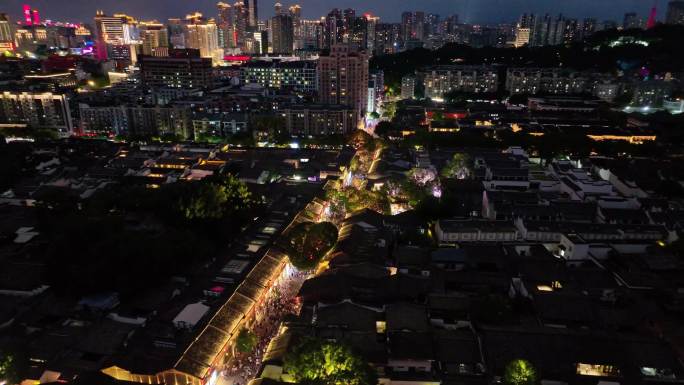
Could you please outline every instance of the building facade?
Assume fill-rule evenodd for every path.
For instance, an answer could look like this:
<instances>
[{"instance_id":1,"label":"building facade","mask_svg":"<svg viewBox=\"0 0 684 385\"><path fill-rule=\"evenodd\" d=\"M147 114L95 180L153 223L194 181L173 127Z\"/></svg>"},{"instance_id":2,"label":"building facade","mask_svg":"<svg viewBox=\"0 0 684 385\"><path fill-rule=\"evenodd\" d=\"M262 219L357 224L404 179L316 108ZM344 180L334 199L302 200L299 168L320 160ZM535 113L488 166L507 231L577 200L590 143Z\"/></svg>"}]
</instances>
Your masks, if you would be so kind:
<instances>
[{"instance_id":1,"label":"building facade","mask_svg":"<svg viewBox=\"0 0 684 385\"><path fill-rule=\"evenodd\" d=\"M290 15L282 13L275 16L271 19L272 47L272 52L279 54L292 54L294 47L294 30L293 19Z\"/></svg>"},{"instance_id":2,"label":"building facade","mask_svg":"<svg viewBox=\"0 0 684 385\"><path fill-rule=\"evenodd\" d=\"M81 103L79 106L81 129L84 133L104 135L137 135L152 136L170 134L178 135L183 138L191 138L192 133L190 119L190 109L185 106L156 106L134 105L122 105L114 106L110 105L96 106Z\"/></svg>"},{"instance_id":3,"label":"building facade","mask_svg":"<svg viewBox=\"0 0 684 385\"><path fill-rule=\"evenodd\" d=\"M69 106L69 100L66 95L47 92L42 93L36 92L15 92L5 91L0 94L0 125L4 124L13 125L25 125L32 128L46 129L54 131L61 137L70 136L73 132L73 124Z\"/></svg>"},{"instance_id":4,"label":"building facade","mask_svg":"<svg viewBox=\"0 0 684 385\"><path fill-rule=\"evenodd\" d=\"M356 111L348 107L339 105L298 105L284 108L280 112L285 121L288 132L293 135L319 135L346 134L351 132L356 129L357 125Z\"/></svg>"},{"instance_id":5,"label":"building facade","mask_svg":"<svg viewBox=\"0 0 684 385\"><path fill-rule=\"evenodd\" d=\"M363 51L352 50L348 45L339 44L332 47L328 56L321 56L318 63L319 91L319 101L324 104L342 105L349 106L357 111L357 116L361 119L365 114L367 99L369 68L368 55Z\"/></svg>"},{"instance_id":6,"label":"building facade","mask_svg":"<svg viewBox=\"0 0 684 385\"><path fill-rule=\"evenodd\" d=\"M317 67L315 62L309 61L279 62L274 60L270 62L266 61L255 61L244 64L240 69L241 84L258 84L266 88L281 89L290 89L299 92L314 93L317 89Z\"/></svg>"},{"instance_id":7,"label":"building facade","mask_svg":"<svg viewBox=\"0 0 684 385\"><path fill-rule=\"evenodd\" d=\"M200 58L198 50L169 50L169 57L161 57L143 56L140 61L141 69L141 78L143 85L150 87L159 87L182 88L192 89L195 88L209 88L214 86L214 79L212 67L212 60L209 58Z\"/></svg>"},{"instance_id":8,"label":"building facade","mask_svg":"<svg viewBox=\"0 0 684 385\"><path fill-rule=\"evenodd\" d=\"M434 99L443 99L445 94L453 91L469 93L495 93L498 89L499 78L497 69L489 66L472 66L450 65L448 66L439 66L427 68L419 73L425 88L425 96Z\"/></svg>"}]
</instances>

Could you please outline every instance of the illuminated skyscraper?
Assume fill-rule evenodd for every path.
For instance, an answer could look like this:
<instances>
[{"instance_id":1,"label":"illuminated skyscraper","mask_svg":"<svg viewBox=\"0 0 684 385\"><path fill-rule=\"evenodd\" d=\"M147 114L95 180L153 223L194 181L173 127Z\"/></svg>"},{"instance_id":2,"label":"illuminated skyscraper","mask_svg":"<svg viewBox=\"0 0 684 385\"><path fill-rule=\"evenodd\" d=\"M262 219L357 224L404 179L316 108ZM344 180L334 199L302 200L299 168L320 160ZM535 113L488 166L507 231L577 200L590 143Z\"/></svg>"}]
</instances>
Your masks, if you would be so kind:
<instances>
[{"instance_id":1,"label":"illuminated skyscraper","mask_svg":"<svg viewBox=\"0 0 684 385\"><path fill-rule=\"evenodd\" d=\"M232 38L233 28L233 18L234 20L232 5L222 2L217 3L218 14L218 18L217 22L219 39L219 46L223 48L232 48L231 44Z\"/></svg>"},{"instance_id":2,"label":"illuminated skyscraper","mask_svg":"<svg viewBox=\"0 0 684 385\"><path fill-rule=\"evenodd\" d=\"M24 6L23 4L23 13L25 25L32 25L32 19L31 8L29 5L25 4Z\"/></svg>"},{"instance_id":3,"label":"illuminated skyscraper","mask_svg":"<svg viewBox=\"0 0 684 385\"><path fill-rule=\"evenodd\" d=\"M282 13L274 16L271 20L272 46L273 53L284 54L293 54L294 34L293 19L290 15Z\"/></svg>"},{"instance_id":4,"label":"illuminated skyscraper","mask_svg":"<svg viewBox=\"0 0 684 385\"><path fill-rule=\"evenodd\" d=\"M244 0L244 5L247 10L248 14L248 26L252 29L256 29L259 21L258 14L258 7L257 0Z\"/></svg>"},{"instance_id":5,"label":"illuminated skyscraper","mask_svg":"<svg viewBox=\"0 0 684 385\"><path fill-rule=\"evenodd\" d=\"M5 52L10 52L15 50L15 41L14 41L12 29L9 17L6 13L0 13L0 56Z\"/></svg>"},{"instance_id":6,"label":"illuminated skyscraper","mask_svg":"<svg viewBox=\"0 0 684 385\"><path fill-rule=\"evenodd\" d=\"M140 24L140 37L142 41L142 51L143 55L160 56L165 56L168 54L169 42L168 29L163 24L151 22Z\"/></svg>"},{"instance_id":7,"label":"illuminated skyscraper","mask_svg":"<svg viewBox=\"0 0 684 385\"><path fill-rule=\"evenodd\" d=\"M119 46L124 45L124 26L126 23L126 17L116 16L110 17L104 14L103 11L97 11L96 15L94 19L96 28L97 39L96 44L96 57L100 60L107 60L109 56L108 51L108 46Z\"/></svg>"},{"instance_id":8,"label":"illuminated skyscraper","mask_svg":"<svg viewBox=\"0 0 684 385\"><path fill-rule=\"evenodd\" d=\"M241 1L237 1L233 6L231 29L231 42L230 47L235 48L243 48L247 37L247 31L249 27L249 12L247 6Z\"/></svg>"},{"instance_id":9,"label":"illuminated skyscraper","mask_svg":"<svg viewBox=\"0 0 684 385\"><path fill-rule=\"evenodd\" d=\"M37 9L33 9L32 12L32 20L34 25L39 25L40 23L40 17L39 12Z\"/></svg>"},{"instance_id":10,"label":"illuminated skyscraper","mask_svg":"<svg viewBox=\"0 0 684 385\"><path fill-rule=\"evenodd\" d=\"M198 12L187 19L186 31L185 38L186 48L198 49L202 58L212 58L215 64L222 59L223 54L223 50L219 48L218 39L218 29L214 20L204 21Z\"/></svg>"},{"instance_id":11,"label":"illuminated skyscraper","mask_svg":"<svg viewBox=\"0 0 684 385\"><path fill-rule=\"evenodd\" d=\"M299 5L293 5L289 7L289 13L292 18L293 27L294 35L294 49L301 49L303 45L302 40L302 35L303 33L301 20L301 14L302 10Z\"/></svg>"},{"instance_id":12,"label":"illuminated skyscraper","mask_svg":"<svg viewBox=\"0 0 684 385\"><path fill-rule=\"evenodd\" d=\"M5 13L0 13L0 42L9 42L13 41L13 37L11 25L9 16Z\"/></svg>"}]
</instances>

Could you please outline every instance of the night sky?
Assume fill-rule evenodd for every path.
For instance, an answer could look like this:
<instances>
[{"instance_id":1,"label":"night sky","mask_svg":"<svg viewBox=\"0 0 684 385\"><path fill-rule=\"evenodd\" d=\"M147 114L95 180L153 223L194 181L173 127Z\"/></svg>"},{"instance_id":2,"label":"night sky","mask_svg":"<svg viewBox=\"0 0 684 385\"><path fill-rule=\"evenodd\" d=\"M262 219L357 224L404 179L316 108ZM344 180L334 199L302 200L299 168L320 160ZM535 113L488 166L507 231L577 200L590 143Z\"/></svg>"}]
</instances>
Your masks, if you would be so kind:
<instances>
[{"instance_id":1,"label":"night sky","mask_svg":"<svg viewBox=\"0 0 684 385\"><path fill-rule=\"evenodd\" d=\"M419 0L296 0L280 2L287 6L298 2L303 8L304 17L316 19L334 7L356 9L359 14L367 12L379 15L384 21L399 21L401 12L405 10L420 10L437 13L441 15L459 14L462 22L488 23L515 20L522 12L547 13L556 13L561 12L571 17L595 17L601 20L610 18L620 22L625 12L634 11L646 17L654 0ZM208 15L215 15L215 3L219 0L0 0L0 12L8 12L16 19L21 14L21 5L27 3L39 9L43 18L76 22L81 21L91 22L96 9L102 9L107 13L124 12L142 19L153 19L164 20L170 17L182 16L191 11L198 10ZM259 0L260 18L272 15L274 0ZM662 19L667 0L658 0L660 13Z\"/></svg>"}]
</instances>

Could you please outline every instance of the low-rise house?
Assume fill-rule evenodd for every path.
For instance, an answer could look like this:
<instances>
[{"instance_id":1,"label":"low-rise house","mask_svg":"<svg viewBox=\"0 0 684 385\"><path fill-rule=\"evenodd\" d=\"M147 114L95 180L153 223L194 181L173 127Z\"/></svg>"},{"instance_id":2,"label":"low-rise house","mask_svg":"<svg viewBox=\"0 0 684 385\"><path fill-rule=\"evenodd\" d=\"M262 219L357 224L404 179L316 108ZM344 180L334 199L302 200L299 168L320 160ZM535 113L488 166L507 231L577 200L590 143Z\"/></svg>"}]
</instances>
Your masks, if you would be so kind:
<instances>
[{"instance_id":1,"label":"low-rise house","mask_svg":"<svg viewBox=\"0 0 684 385\"><path fill-rule=\"evenodd\" d=\"M435 227L437 238L440 244L451 244L463 242L512 242L518 240L519 233L516 227L511 222L505 221L466 220L439 220Z\"/></svg>"}]
</instances>

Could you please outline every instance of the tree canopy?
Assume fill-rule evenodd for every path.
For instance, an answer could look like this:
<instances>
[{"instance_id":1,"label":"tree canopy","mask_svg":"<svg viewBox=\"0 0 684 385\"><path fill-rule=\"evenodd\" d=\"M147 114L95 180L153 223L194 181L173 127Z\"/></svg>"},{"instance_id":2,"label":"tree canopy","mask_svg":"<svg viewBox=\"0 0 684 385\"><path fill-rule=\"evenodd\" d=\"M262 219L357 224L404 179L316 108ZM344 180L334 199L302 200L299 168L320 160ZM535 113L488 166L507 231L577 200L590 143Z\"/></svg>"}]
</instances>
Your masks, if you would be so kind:
<instances>
[{"instance_id":1,"label":"tree canopy","mask_svg":"<svg viewBox=\"0 0 684 385\"><path fill-rule=\"evenodd\" d=\"M528 361L521 359L517 359L512 361L506 366L504 376L504 384L509 385L537 385L537 372L533 365Z\"/></svg>"},{"instance_id":2,"label":"tree canopy","mask_svg":"<svg viewBox=\"0 0 684 385\"><path fill-rule=\"evenodd\" d=\"M258 340L256 335L252 332L243 327L236 338L236 348L238 352L243 353L250 353L256 348Z\"/></svg>"},{"instance_id":3,"label":"tree canopy","mask_svg":"<svg viewBox=\"0 0 684 385\"><path fill-rule=\"evenodd\" d=\"M133 184L114 185L81 202L74 202L72 197L51 193L38 205L42 213L40 227L51 240L48 256L47 278L58 292L76 295L82 295L105 291L118 291L123 297L162 282L173 274L181 274L194 264L209 260L223 242L238 233L243 225L259 207L245 185L231 175L220 175L197 182L180 182L163 185L156 190Z\"/></svg>"},{"instance_id":4,"label":"tree canopy","mask_svg":"<svg viewBox=\"0 0 684 385\"><path fill-rule=\"evenodd\" d=\"M291 263L299 270L307 270L315 268L323 257L327 253L333 248L337 241L338 235L338 230L336 226L329 222L314 223L312 222L304 222L297 225L285 235L285 248L287 252Z\"/></svg>"},{"instance_id":5,"label":"tree canopy","mask_svg":"<svg viewBox=\"0 0 684 385\"><path fill-rule=\"evenodd\" d=\"M355 354L349 346L343 344L310 337L305 339L285 357L284 370L293 376L297 383L312 385L377 385L377 377L373 368L361 357Z\"/></svg>"},{"instance_id":6,"label":"tree canopy","mask_svg":"<svg viewBox=\"0 0 684 385\"><path fill-rule=\"evenodd\" d=\"M443 177L459 179L467 179L470 175L470 156L465 153L456 153L447 163L443 169L442 168L441 174Z\"/></svg>"},{"instance_id":7,"label":"tree canopy","mask_svg":"<svg viewBox=\"0 0 684 385\"><path fill-rule=\"evenodd\" d=\"M2 381L6 381L11 384L19 380L18 379L15 360L13 355L6 352L0 351L0 383L5 383Z\"/></svg>"}]
</instances>

